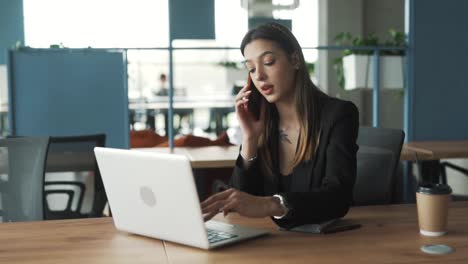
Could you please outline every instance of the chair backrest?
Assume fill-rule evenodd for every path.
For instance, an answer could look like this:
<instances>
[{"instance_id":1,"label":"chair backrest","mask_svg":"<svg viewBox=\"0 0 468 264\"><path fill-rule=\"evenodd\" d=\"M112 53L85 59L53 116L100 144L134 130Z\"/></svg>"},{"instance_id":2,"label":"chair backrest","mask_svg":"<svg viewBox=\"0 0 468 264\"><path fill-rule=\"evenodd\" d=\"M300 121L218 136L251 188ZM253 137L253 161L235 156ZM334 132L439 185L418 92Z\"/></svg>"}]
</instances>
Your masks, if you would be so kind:
<instances>
[{"instance_id":1,"label":"chair backrest","mask_svg":"<svg viewBox=\"0 0 468 264\"><path fill-rule=\"evenodd\" d=\"M44 178L46 158L49 142L49 137L20 137L12 138L0 139L0 187L2 211L2 221L7 222L44 220L44 199L43 195L44 185Z\"/></svg>"},{"instance_id":2,"label":"chair backrest","mask_svg":"<svg viewBox=\"0 0 468 264\"><path fill-rule=\"evenodd\" d=\"M86 171L94 173L94 183L95 189L93 202L93 206L91 210L90 216L100 216L99 214L104 208L107 200L94 153L94 147L104 147L106 138L105 134L96 134L92 135L75 136L59 137L50 137L50 143L46 165L46 173L55 172L84 172ZM46 210L46 219L48 216Z\"/></svg>"},{"instance_id":3,"label":"chair backrest","mask_svg":"<svg viewBox=\"0 0 468 264\"><path fill-rule=\"evenodd\" d=\"M399 162L404 136L404 131L397 129L380 128L368 127L360 127L359 130L357 142L359 149L357 153L357 176L354 191L354 205L365 205L388 204L392 201L394 193L396 172Z\"/></svg>"},{"instance_id":4,"label":"chair backrest","mask_svg":"<svg viewBox=\"0 0 468 264\"><path fill-rule=\"evenodd\" d=\"M105 134L98 134L94 135L75 136L63 137L50 137L50 144L48 152L46 172L61 172L65 171L94 170L97 166L97 165L94 153L94 146L103 147L105 144Z\"/></svg>"}]
</instances>

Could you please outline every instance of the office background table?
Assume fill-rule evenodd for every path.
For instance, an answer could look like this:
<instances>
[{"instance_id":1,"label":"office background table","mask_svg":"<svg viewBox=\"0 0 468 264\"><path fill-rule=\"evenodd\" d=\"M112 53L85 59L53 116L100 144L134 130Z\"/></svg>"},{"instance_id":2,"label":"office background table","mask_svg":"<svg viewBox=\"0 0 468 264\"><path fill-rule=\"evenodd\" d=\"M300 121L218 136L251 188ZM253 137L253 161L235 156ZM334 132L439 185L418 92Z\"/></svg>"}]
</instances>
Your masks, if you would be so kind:
<instances>
[{"instance_id":1,"label":"office background table","mask_svg":"<svg viewBox=\"0 0 468 264\"><path fill-rule=\"evenodd\" d=\"M229 95L224 96L174 96L173 103L174 114L189 116L189 124L192 130L193 128L193 115L195 109L210 109L210 122L207 128L211 129L211 121L215 121L215 130L217 135L221 134L227 128L223 122L223 116L235 111L234 108L235 96ZM146 99L142 98L138 99L131 99L129 103L129 108L130 112L141 111L145 111L148 116L149 120L148 124L151 128L155 129L154 118L155 114L163 114L165 126L166 136L168 132L168 122L169 96L157 96L155 97Z\"/></svg>"},{"instance_id":2,"label":"office background table","mask_svg":"<svg viewBox=\"0 0 468 264\"><path fill-rule=\"evenodd\" d=\"M136 148L132 150L165 153L174 153L184 155L188 157L191 163L196 178L198 191L201 199L205 198L217 190L217 185L212 183L217 180L212 178L217 177L218 183L220 181L227 182L229 177L232 173L232 169L234 166L239 153L239 146L230 146L226 147L218 146L211 146L207 147L175 147L172 151L168 148L152 147L154 148ZM417 157L419 160L431 158L431 155L426 151L422 152L416 149L409 148L404 145L401 152L400 161L415 161ZM408 187L402 186L403 189L412 189L414 184L413 185L411 177L406 175Z\"/></svg>"},{"instance_id":3,"label":"office background table","mask_svg":"<svg viewBox=\"0 0 468 264\"><path fill-rule=\"evenodd\" d=\"M468 140L463 141L431 141L409 142L405 144L407 150L417 153L418 155L419 174L421 175L421 180L427 182L437 182L441 181L443 182L447 179L441 178L441 171L440 160L443 159L468 158Z\"/></svg>"},{"instance_id":4,"label":"office background table","mask_svg":"<svg viewBox=\"0 0 468 264\"><path fill-rule=\"evenodd\" d=\"M405 144L408 150L410 150L429 155L429 157L422 159L429 160L435 160L457 158L468 158L468 140L464 141L429 141L413 142L409 142Z\"/></svg>"},{"instance_id":5,"label":"office background table","mask_svg":"<svg viewBox=\"0 0 468 264\"><path fill-rule=\"evenodd\" d=\"M174 96L173 101L173 105L174 109L184 109L191 108L189 109L202 108L217 108L234 107L235 103L235 96L228 95L226 96L189 96L191 97L183 96ZM140 100L142 99L129 99L129 109L151 109L156 110L169 108L169 96L158 96L148 99Z\"/></svg>"},{"instance_id":6,"label":"office background table","mask_svg":"<svg viewBox=\"0 0 468 264\"><path fill-rule=\"evenodd\" d=\"M401 154L400 157L400 161L409 161L426 160L431 158L431 154L426 151L422 151L422 150L409 147L406 143L405 143L402 148Z\"/></svg>"},{"instance_id":7,"label":"office background table","mask_svg":"<svg viewBox=\"0 0 468 264\"><path fill-rule=\"evenodd\" d=\"M202 168L233 168L239 153L239 146L210 146L206 147L175 147L172 151L168 148L155 147L151 148L134 148L133 150L164 153L172 153L186 155L191 162L192 167L197 169ZM405 143L402 149L400 160L405 161L412 161L416 160L416 156L420 160L432 158L432 155L425 150L407 147Z\"/></svg>"},{"instance_id":8,"label":"office background table","mask_svg":"<svg viewBox=\"0 0 468 264\"><path fill-rule=\"evenodd\" d=\"M157 147L151 148L135 148L131 150L150 152L165 153L171 153L185 155L190 161L195 178L198 194L200 199L203 200L213 193L225 188L233 169L237 157L239 153L239 146L209 146L205 147L177 147L172 150L168 148L161 148Z\"/></svg>"},{"instance_id":9,"label":"office background table","mask_svg":"<svg viewBox=\"0 0 468 264\"><path fill-rule=\"evenodd\" d=\"M209 146L205 147L177 147L172 150L168 148L164 147L164 148L159 147L149 148L135 148L131 150L152 152L163 153L171 153L184 155L190 160L192 168L196 169L219 168L233 168L239 153L239 146Z\"/></svg>"},{"instance_id":10,"label":"office background table","mask_svg":"<svg viewBox=\"0 0 468 264\"><path fill-rule=\"evenodd\" d=\"M229 177L232 173L232 169L239 154L239 146L230 146L226 147L216 146L210 146L208 147L178 147L174 148L173 153L184 155L188 157L193 167L200 199L204 199L214 192L218 191L221 182L227 183ZM399 200L409 202L415 202L415 198L414 191L416 183L412 170L412 164L416 162L419 166L419 175L425 175L426 178L435 179L439 178L439 160L434 159L443 155L446 157L451 157L463 155L468 155L468 149L464 150L464 146L468 146L468 144L453 144L447 145L439 143L430 143L434 146L432 152L422 146L415 147L412 142L409 144L404 144L401 151L400 160L409 162L397 185L402 189L397 194ZM136 148L135 150L154 152L171 153L170 148L155 148ZM216 180L218 184L213 184Z\"/></svg>"},{"instance_id":11,"label":"office background table","mask_svg":"<svg viewBox=\"0 0 468 264\"><path fill-rule=\"evenodd\" d=\"M312 263L465 263L468 259L468 202L452 202L449 214L448 235L436 238L424 237L419 234L415 204L402 205L353 207L346 217L363 225L360 229L326 235L319 235L279 231L269 218L249 219L232 214L225 218L217 216L218 220L260 228L268 229L272 235L211 251L206 251L168 242L128 234L115 230L110 218L70 220L23 223L14 223L0 224L0 263L137 263ZM422 245L435 243L447 244L456 250L453 254L439 256L429 255L420 251Z\"/></svg>"}]
</instances>

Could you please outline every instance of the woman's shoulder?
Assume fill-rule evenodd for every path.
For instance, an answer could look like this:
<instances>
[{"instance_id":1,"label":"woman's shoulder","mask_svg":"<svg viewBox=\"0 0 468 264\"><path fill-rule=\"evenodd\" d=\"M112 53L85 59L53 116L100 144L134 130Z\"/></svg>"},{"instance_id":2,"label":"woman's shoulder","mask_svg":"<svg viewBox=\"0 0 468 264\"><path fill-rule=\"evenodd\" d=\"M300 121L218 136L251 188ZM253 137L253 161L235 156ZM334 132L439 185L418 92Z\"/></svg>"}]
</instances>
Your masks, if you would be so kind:
<instances>
[{"instance_id":1,"label":"woman's shoulder","mask_svg":"<svg viewBox=\"0 0 468 264\"><path fill-rule=\"evenodd\" d=\"M358 118L359 112L356 106L353 102L329 96L323 96L321 101L321 116L322 122L333 122L339 119L346 117Z\"/></svg>"}]
</instances>

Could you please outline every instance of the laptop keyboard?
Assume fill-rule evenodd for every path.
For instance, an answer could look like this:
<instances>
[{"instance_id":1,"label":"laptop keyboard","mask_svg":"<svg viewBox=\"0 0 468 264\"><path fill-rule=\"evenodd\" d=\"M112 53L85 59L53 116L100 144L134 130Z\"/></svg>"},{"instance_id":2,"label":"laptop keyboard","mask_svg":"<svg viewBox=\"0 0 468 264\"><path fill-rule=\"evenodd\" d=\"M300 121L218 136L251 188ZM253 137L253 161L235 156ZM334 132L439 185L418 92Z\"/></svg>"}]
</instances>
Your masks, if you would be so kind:
<instances>
[{"instance_id":1,"label":"laptop keyboard","mask_svg":"<svg viewBox=\"0 0 468 264\"><path fill-rule=\"evenodd\" d=\"M233 238L238 236L236 235L221 231L211 229L207 229L207 232L209 243L214 243L222 241L228 239Z\"/></svg>"}]
</instances>

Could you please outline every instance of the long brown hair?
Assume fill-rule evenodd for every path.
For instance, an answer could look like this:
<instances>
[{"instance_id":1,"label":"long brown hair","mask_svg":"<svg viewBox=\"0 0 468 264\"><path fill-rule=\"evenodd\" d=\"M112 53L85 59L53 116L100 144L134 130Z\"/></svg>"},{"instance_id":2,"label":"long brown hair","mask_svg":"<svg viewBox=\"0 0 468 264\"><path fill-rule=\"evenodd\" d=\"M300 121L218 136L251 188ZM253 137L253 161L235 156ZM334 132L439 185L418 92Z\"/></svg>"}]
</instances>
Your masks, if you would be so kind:
<instances>
[{"instance_id":1,"label":"long brown hair","mask_svg":"<svg viewBox=\"0 0 468 264\"><path fill-rule=\"evenodd\" d=\"M320 107L321 99L326 95L319 90L311 81L309 73L302 50L297 40L288 28L276 23L265 23L247 32L242 41L240 48L243 56L246 45L255 40L260 39L272 41L278 45L290 58L297 56L298 67L295 78L295 100L300 126L298 144L297 150L293 162L293 167L297 166L301 161L312 159L319 142L320 130ZM273 175L273 164L271 153L271 147L268 143L278 139L272 137L277 129L278 112L274 104L267 103L265 99L262 97L266 106L265 127L259 138L258 147L260 166L263 172L270 176Z\"/></svg>"}]
</instances>

